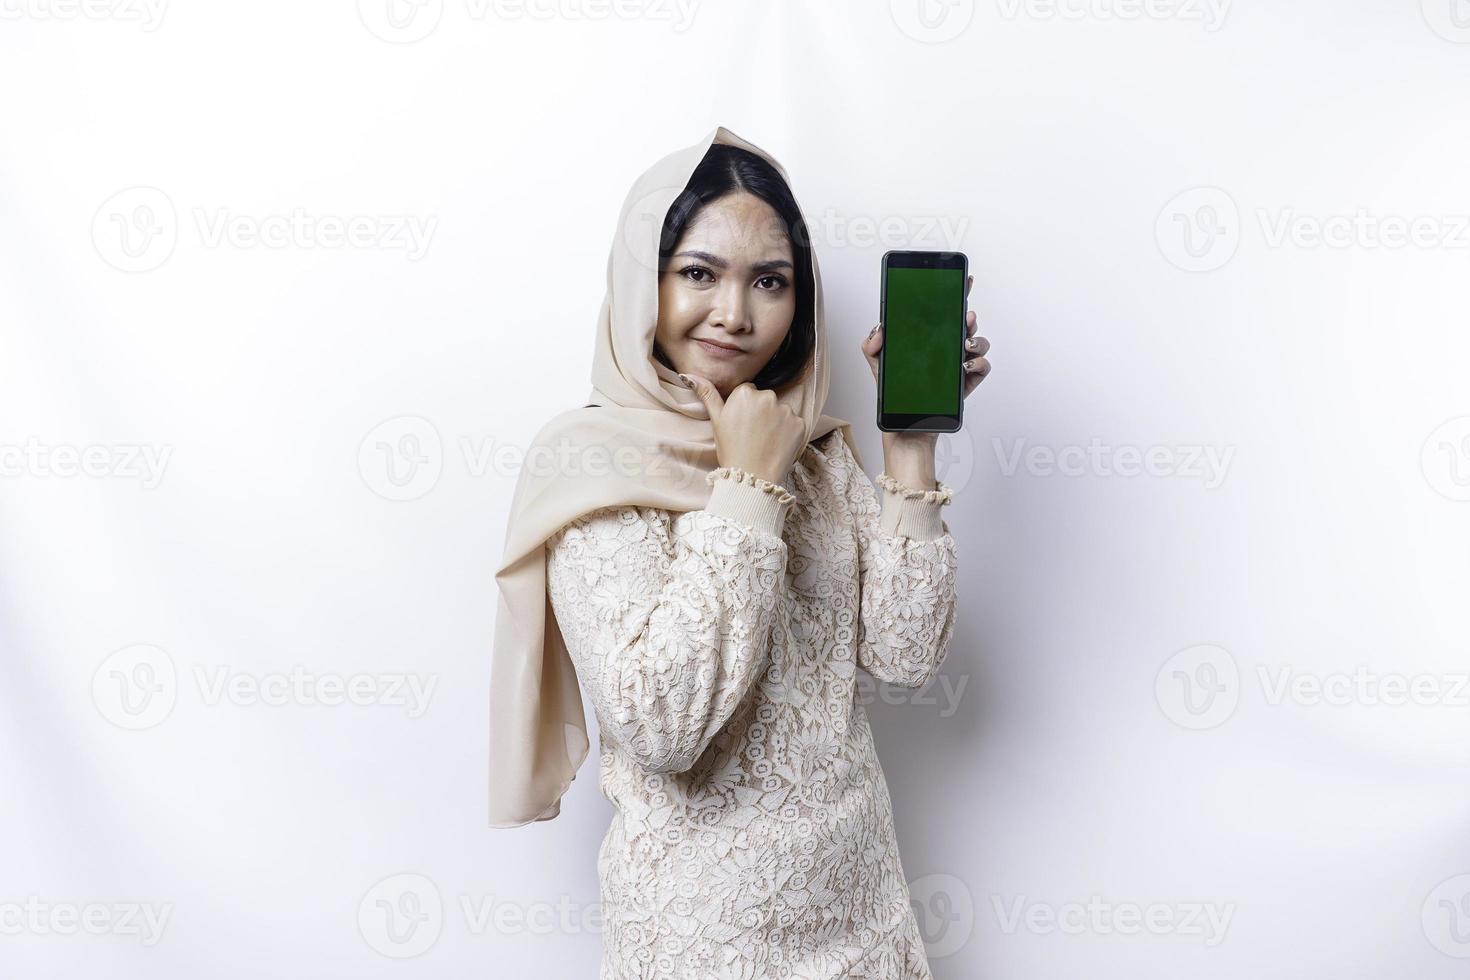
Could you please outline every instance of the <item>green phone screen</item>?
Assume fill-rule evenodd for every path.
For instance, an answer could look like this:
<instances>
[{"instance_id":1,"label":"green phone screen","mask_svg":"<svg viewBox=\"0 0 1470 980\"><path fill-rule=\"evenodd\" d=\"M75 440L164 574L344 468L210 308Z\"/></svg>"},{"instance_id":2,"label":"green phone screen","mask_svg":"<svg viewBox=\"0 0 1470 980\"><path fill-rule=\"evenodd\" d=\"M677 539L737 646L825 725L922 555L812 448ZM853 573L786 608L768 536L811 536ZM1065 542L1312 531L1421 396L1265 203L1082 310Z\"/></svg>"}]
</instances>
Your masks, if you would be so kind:
<instances>
[{"instance_id":1,"label":"green phone screen","mask_svg":"<svg viewBox=\"0 0 1470 980\"><path fill-rule=\"evenodd\" d=\"M963 271L958 269L889 268L887 272L883 377L883 409L885 413L932 415L957 415L959 408L959 374L961 367L962 311L960 307Z\"/></svg>"}]
</instances>

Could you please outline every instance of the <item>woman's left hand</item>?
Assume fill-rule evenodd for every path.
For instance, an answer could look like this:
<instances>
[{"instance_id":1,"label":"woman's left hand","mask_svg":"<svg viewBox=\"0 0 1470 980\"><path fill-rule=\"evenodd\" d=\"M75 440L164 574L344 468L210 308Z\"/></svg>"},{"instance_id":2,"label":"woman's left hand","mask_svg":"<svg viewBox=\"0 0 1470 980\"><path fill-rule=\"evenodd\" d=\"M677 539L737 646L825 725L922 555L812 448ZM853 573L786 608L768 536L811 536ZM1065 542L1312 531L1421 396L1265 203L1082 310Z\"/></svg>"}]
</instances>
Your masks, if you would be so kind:
<instances>
[{"instance_id":1,"label":"woman's left hand","mask_svg":"<svg viewBox=\"0 0 1470 980\"><path fill-rule=\"evenodd\" d=\"M885 461L885 471L906 485L921 489L931 489L936 482L934 474L934 454L938 433L912 432L882 432ZM963 396L967 398L990 373L991 365L985 356L991 347L988 339L977 335L977 317L973 309L966 312L963 363L964 379ZM861 346L876 383L878 378L878 362L885 332L881 323L874 327ZM967 278L965 289L966 306L974 279L973 274Z\"/></svg>"}]
</instances>

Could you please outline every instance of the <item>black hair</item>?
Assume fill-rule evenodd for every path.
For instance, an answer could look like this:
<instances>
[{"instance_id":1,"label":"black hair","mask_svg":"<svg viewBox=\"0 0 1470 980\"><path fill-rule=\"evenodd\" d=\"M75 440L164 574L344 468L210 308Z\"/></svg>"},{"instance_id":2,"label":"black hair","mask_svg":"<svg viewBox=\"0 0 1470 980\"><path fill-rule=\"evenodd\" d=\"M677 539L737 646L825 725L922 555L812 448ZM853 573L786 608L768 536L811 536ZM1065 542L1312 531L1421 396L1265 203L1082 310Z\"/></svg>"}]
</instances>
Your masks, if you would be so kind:
<instances>
[{"instance_id":1,"label":"black hair","mask_svg":"<svg viewBox=\"0 0 1470 980\"><path fill-rule=\"evenodd\" d=\"M796 307L791 326L781 346L751 382L758 388L776 389L800 377L805 372L815 344L815 291L812 251L807 228L788 184L767 160L743 148L718 143L711 146L664 218L659 245L659 275L664 274L684 228L705 206L729 194L746 191L768 203L781 219L791 244ZM673 371L674 367L655 341L653 355Z\"/></svg>"}]
</instances>

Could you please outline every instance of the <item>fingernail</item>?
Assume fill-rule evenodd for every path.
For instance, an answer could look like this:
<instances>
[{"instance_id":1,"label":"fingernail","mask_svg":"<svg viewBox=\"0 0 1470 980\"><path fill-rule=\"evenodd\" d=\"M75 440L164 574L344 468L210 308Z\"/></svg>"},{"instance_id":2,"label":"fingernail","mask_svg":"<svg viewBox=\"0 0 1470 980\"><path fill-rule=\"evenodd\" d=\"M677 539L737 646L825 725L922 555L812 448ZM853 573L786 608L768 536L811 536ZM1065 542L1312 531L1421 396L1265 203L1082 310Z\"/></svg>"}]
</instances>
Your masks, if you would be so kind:
<instances>
[{"instance_id":1,"label":"fingernail","mask_svg":"<svg viewBox=\"0 0 1470 980\"><path fill-rule=\"evenodd\" d=\"M870 332L865 339L870 340L876 333L881 325L882 324L878 324L873 327Z\"/></svg>"},{"instance_id":2,"label":"fingernail","mask_svg":"<svg viewBox=\"0 0 1470 980\"><path fill-rule=\"evenodd\" d=\"M694 386L691 380L683 373L679 373L677 376L685 387L692 390Z\"/></svg>"},{"instance_id":3,"label":"fingernail","mask_svg":"<svg viewBox=\"0 0 1470 980\"><path fill-rule=\"evenodd\" d=\"M965 343L966 348L972 350L976 348L976 342L974 338L968 338Z\"/></svg>"}]
</instances>

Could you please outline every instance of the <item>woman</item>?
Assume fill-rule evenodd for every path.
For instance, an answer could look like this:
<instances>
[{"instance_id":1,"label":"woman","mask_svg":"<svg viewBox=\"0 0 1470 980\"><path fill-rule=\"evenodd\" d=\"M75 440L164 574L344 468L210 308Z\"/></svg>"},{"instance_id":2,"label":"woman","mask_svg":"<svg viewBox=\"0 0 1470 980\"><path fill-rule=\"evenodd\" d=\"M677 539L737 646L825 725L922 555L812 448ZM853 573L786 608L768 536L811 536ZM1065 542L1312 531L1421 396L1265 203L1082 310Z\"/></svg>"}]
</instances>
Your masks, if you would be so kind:
<instances>
[{"instance_id":1,"label":"woman","mask_svg":"<svg viewBox=\"0 0 1470 980\"><path fill-rule=\"evenodd\" d=\"M696 145L667 156L642 176L628 195L611 258L588 405L560 415L542 429L515 493L504 561L492 680L491 824L504 827L552 818L588 747L578 680L599 719L601 790L617 811L598 855L604 918L603 980L821 978L856 977L914 980L930 976L896 845L889 795L855 683L858 667L889 684L918 688L933 678L943 660L955 617L956 544L939 514L952 492L935 481L933 434L884 433L883 501L861 468L848 422L821 414L828 380L820 277L802 216L778 162L721 126ZM973 311L966 316L966 396L989 372ZM883 332L875 327L862 346L875 376ZM536 465L539 450L557 454L555 466Z\"/></svg>"}]
</instances>

